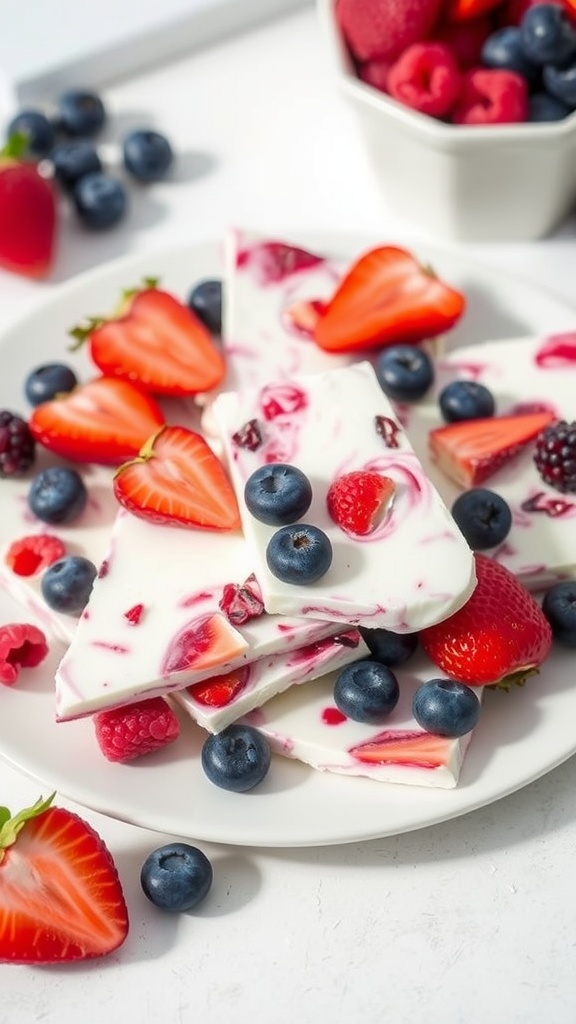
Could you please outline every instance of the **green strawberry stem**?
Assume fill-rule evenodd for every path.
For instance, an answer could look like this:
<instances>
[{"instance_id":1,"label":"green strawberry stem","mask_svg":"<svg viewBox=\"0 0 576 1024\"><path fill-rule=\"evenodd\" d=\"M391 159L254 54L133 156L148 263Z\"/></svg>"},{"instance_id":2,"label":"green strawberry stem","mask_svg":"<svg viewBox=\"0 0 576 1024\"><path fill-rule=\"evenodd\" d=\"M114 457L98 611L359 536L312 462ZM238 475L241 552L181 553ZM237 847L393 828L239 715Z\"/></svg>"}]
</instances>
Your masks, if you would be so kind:
<instances>
[{"instance_id":1,"label":"green strawberry stem","mask_svg":"<svg viewBox=\"0 0 576 1024\"><path fill-rule=\"evenodd\" d=\"M38 816L46 810L51 804L55 796L55 792L46 799L40 797L33 806L26 808L22 810L12 817L11 813L7 807L0 807L0 864L3 858L5 850L15 842L19 833L26 822Z\"/></svg>"},{"instance_id":2,"label":"green strawberry stem","mask_svg":"<svg viewBox=\"0 0 576 1024\"><path fill-rule=\"evenodd\" d=\"M82 323L75 326L67 332L76 341L69 346L69 351L76 351L80 349L93 330L101 326L111 319L116 319L123 315L130 300L143 291L156 288L160 279L156 277L144 276L140 285L122 291L120 301L110 317L99 316L89 317Z\"/></svg>"},{"instance_id":3,"label":"green strawberry stem","mask_svg":"<svg viewBox=\"0 0 576 1024\"><path fill-rule=\"evenodd\" d=\"M11 135L0 151L0 158L12 160L20 160L26 154L28 146L28 137L25 133L17 132Z\"/></svg>"},{"instance_id":4,"label":"green strawberry stem","mask_svg":"<svg viewBox=\"0 0 576 1024\"><path fill-rule=\"evenodd\" d=\"M516 670L505 676L500 680L492 685L492 688L501 690L508 692L515 686L524 686L529 677L538 673L540 669L536 666L528 666Z\"/></svg>"}]
</instances>

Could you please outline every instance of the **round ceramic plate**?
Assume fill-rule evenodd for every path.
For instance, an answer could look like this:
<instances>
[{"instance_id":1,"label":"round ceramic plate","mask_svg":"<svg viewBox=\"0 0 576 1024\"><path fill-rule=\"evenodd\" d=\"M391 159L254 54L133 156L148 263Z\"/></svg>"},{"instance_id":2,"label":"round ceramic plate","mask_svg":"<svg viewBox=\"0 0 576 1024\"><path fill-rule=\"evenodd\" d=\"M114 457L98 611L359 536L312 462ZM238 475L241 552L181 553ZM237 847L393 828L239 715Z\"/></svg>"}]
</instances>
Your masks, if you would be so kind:
<instances>
[{"instance_id":1,"label":"round ceramic plate","mask_svg":"<svg viewBox=\"0 0 576 1024\"><path fill-rule=\"evenodd\" d=\"M539 675L525 687L509 694L488 693L456 790L440 790L389 784L317 772L285 758L276 758L266 780L252 792L240 795L217 789L203 776L199 756L204 734L186 719L178 743L129 765L112 765L100 755L89 720L55 724L52 678L63 649L55 644L48 659L14 688L1 688L0 752L6 760L41 782L44 793L52 789L76 802L137 825L193 839L251 846L287 847L342 843L406 832L457 817L510 794L548 772L576 752L576 689L573 684L574 654L556 652ZM22 382L30 367L48 359L66 358L69 328L89 315L106 314L114 307L121 290L137 284L144 276L159 276L163 286L184 297L199 278L221 275L219 245L207 243L119 260L67 284L0 338L0 406L23 409ZM468 295L468 311L452 337L454 345L489 339L573 329L576 312L566 304L528 284L468 260L457 250L411 245L412 250ZM325 238L298 239L316 250L350 258L378 240ZM0 591L0 623L23 619L22 611Z\"/></svg>"}]
</instances>

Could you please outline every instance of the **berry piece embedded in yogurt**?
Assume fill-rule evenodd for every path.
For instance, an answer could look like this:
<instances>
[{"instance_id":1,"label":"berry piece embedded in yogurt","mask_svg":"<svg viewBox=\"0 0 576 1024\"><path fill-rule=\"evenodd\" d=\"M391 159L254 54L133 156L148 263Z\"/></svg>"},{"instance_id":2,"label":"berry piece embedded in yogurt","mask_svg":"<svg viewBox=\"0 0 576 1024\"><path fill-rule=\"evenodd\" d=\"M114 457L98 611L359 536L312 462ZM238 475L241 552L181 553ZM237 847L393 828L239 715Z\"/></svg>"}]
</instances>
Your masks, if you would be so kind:
<instances>
[{"instance_id":1,"label":"berry piece embedded in yogurt","mask_svg":"<svg viewBox=\"0 0 576 1024\"><path fill-rule=\"evenodd\" d=\"M366 536L372 533L382 522L394 498L395 486L393 480L377 472L359 470L347 473L335 479L329 487L326 499L328 512L332 520L347 534L359 536Z\"/></svg>"}]
</instances>

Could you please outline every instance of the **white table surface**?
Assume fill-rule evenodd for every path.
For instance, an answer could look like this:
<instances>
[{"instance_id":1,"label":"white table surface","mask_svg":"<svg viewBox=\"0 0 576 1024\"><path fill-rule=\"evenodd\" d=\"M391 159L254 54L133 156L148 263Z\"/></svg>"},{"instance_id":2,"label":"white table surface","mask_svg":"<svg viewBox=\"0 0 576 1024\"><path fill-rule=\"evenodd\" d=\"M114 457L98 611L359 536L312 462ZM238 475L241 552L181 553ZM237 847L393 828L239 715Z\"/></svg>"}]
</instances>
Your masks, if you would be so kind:
<instances>
[{"instance_id":1,"label":"white table surface","mask_svg":"<svg viewBox=\"0 0 576 1024\"><path fill-rule=\"evenodd\" d=\"M103 835L117 862L132 917L129 938L116 956L89 964L50 968L0 967L0 1024L113 1024L124 1021L222 1024L271 1021L421 1024L568 1024L576 1021L576 758L539 781L492 806L449 823L394 838L341 847L271 851L200 844L214 861L215 881L211 895L195 913L172 918L150 907L139 888L139 869L147 853L168 838L74 807ZM351 113L339 97L313 10L307 10L111 88L104 93L117 135L134 124L155 124L170 135L180 155L175 180L135 195L131 218L123 228L102 236L89 236L71 222L64 225L56 271L42 286L0 273L0 311L6 324L53 291L58 282L121 253L153 250L177 241L215 238L231 223L261 228L381 234L383 240L418 239L416 231L397 221L376 186L361 149ZM573 299L576 276L575 222L571 220L551 239L528 245L466 246L465 251ZM39 785L0 762L0 802L16 808L36 800Z\"/></svg>"}]
</instances>

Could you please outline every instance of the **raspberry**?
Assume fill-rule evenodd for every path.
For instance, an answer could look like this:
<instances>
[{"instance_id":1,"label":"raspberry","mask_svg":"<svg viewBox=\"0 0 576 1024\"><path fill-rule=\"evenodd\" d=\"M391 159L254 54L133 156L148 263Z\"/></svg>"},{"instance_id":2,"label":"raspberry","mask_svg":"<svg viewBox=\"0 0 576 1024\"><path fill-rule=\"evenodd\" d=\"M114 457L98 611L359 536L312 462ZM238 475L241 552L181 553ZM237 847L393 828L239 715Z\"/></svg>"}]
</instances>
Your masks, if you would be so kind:
<instances>
[{"instance_id":1,"label":"raspberry","mask_svg":"<svg viewBox=\"0 0 576 1024\"><path fill-rule=\"evenodd\" d=\"M452 120L455 124L474 125L524 122L527 118L528 110L528 86L526 80L516 72L500 69L475 68L464 72L460 96L452 112Z\"/></svg>"},{"instance_id":2,"label":"raspberry","mask_svg":"<svg viewBox=\"0 0 576 1024\"><path fill-rule=\"evenodd\" d=\"M35 441L26 422L19 416L6 410L0 410L0 478L23 475L32 465L35 459Z\"/></svg>"},{"instance_id":3,"label":"raspberry","mask_svg":"<svg viewBox=\"0 0 576 1024\"><path fill-rule=\"evenodd\" d=\"M327 496L327 506L330 517L344 532L358 536L368 535L378 526L390 505L394 495L395 486L392 480L376 472L360 470L344 474L333 481L329 488Z\"/></svg>"},{"instance_id":4,"label":"raspberry","mask_svg":"<svg viewBox=\"0 0 576 1024\"><path fill-rule=\"evenodd\" d=\"M23 537L11 543L5 554L5 562L15 574L24 577L32 576L39 573L65 555L66 551L65 545L58 537L48 534L38 534Z\"/></svg>"},{"instance_id":5,"label":"raspberry","mask_svg":"<svg viewBox=\"0 0 576 1024\"><path fill-rule=\"evenodd\" d=\"M18 677L20 668L36 667L43 661L48 652L48 647L44 633L34 625L23 623L14 623L0 627L0 683L11 685L15 683Z\"/></svg>"},{"instance_id":6,"label":"raspberry","mask_svg":"<svg viewBox=\"0 0 576 1024\"><path fill-rule=\"evenodd\" d=\"M382 58L396 59L407 46L426 37L437 18L442 5L441 0L338 0L336 7L336 19L354 57L360 61Z\"/></svg>"},{"instance_id":7,"label":"raspberry","mask_svg":"<svg viewBox=\"0 0 576 1024\"><path fill-rule=\"evenodd\" d=\"M161 697L156 697L96 713L93 717L97 741L105 757L112 762L126 762L161 748L177 739L180 731L179 721L167 702Z\"/></svg>"},{"instance_id":8,"label":"raspberry","mask_svg":"<svg viewBox=\"0 0 576 1024\"><path fill-rule=\"evenodd\" d=\"M387 81L389 72L392 65L390 61L382 59L374 59L363 63L359 66L358 73L360 79L380 91L386 93L388 89Z\"/></svg>"},{"instance_id":9,"label":"raspberry","mask_svg":"<svg viewBox=\"0 0 576 1024\"><path fill-rule=\"evenodd\" d=\"M387 78L388 93L395 99L416 110L435 117L444 117L449 113L460 92L461 76L456 60L449 47L441 43L423 42L414 44L407 48L390 69Z\"/></svg>"},{"instance_id":10,"label":"raspberry","mask_svg":"<svg viewBox=\"0 0 576 1024\"><path fill-rule=\"evenodd\" d=\"M435 40L443 43L450 48L458 64L462 70L478 66L481 62L481 55L484 44L493 31L492 23L489 16L485 15L467 21L444 24L436 30L434 34Z\"/></svg>"},{"instance_id":11,"label":"raspberry","mask_svg":"<svg viewBox=\"0 0 576 1024\"><path fill-rule=\"evenodd\" d=\"M535 444L534 462L543 481L550 486L563 493L576 493L576 420L569 423L563 419L548 426L537 436Z\"/></svg>"}]
</instances>

